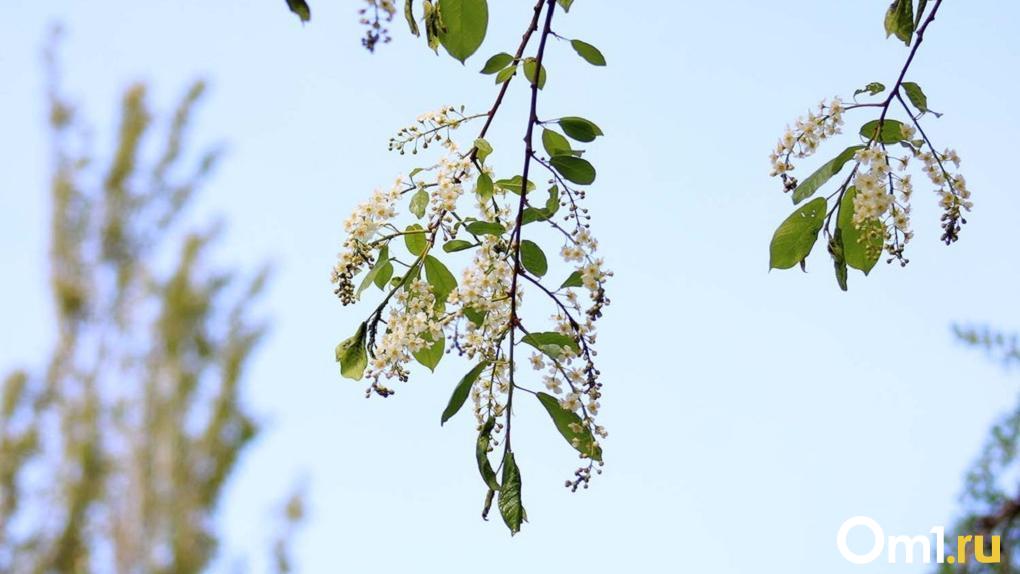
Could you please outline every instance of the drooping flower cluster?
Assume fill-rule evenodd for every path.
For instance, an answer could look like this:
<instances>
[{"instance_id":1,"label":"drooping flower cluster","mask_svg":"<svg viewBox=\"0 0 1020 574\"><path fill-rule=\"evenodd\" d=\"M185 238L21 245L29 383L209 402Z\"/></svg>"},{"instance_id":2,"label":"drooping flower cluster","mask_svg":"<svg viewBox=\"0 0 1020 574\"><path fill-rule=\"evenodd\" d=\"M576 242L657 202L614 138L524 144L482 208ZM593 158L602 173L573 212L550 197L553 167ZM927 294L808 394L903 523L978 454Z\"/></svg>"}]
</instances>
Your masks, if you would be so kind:
<instances>
[{"instance_id":1,"label":"drooping flower cluster","mask_svg":"<svg viewBox=\"0 0 1020 574\"><path fill-rule=\"evenodd\" d=\"M943 233L942 240L948 244L957 239L961 226L965 221L962 215L973 207L963 175L948 173L946 164L959 168L960 159L954 149L939 153L924 149L924 141L913 140L917 131L911 126L901 125L902 140L909 153L894 159L897 170L890 169L891 158L885 146L873 143L867 148L857 151L853 159L858 162L856 175L853 181L856 191L854 198L853 224L860 229L870 220L881 222L886 240L885 250L903 265L908 261L903 258L904 248L915 235L910 227L911 202L914 190L913 180L907 171L913 158L922 162L922 170L936 188L935 192L943 210L942 221ZM869 236L862 236L861 241L868 242Z\"/></svg>"},{"instance_id":2,"label":"drooping flower cluster","mask_svg":"<svg viewBox=\"0 0 1020 574\"><path fill-rule=\"evenodd\" d=\"M971 193L966 184L964 177L958 173L950 173L946 164L952 164L954 168L958 169L960 164L960 158L956 151L951 149L947 149L942 153L931 151L921 153L917 156L924 163L924 170L930 181L937 187L936 192L939 196L939 204L943 210L941 218L943 233L941 238L947 245L957 240L962 227L966 222L964 214L972 209Z\"/></svg>"},{"instance_id":3,"label":"drooping flower cluster","mask_svg":"<svg viewBox=\"0 0 1020 574\"><path fill-rule=\"evenodd\" d=\"M355 302L355 291L352 279L367 265L373 262L372 249L369 243L379 229L396 215L395 205L407 185L399 178L388 191L374 190L369 200L358 205L344 223L344 229L348 236L343 245L331 273L331 282L336 285L335 292L345 305Z\"/></svg>"},{"instance_id":4,"label":"drooping flower cluster","mask_svg":"<svg viewBox=\"0 0 1020 574\"><path fill-rule=\"evenodd\" d=\"M854 198L853 224L858 227L867 220L881 218L889 209L893 202L893 197L887 192L887 185L890 172L888 157L883 149L877 145L857 151L854 158L858 163L858 168L854 181L857 192Z\"/></svg>"},{"instance_id":5,"label":"drooping flower cluster","mask_svg":"<svg viewBox=\"0 0 1020 574\"><path fill-rule=\"evenodd\" d=\"M972 207L970 193L962 176L947 169L959 166L959 156L954 150L937 153L920 127L920 117L928 110L923 100L917 100L918 115L909 109L901 96L899 100L910 115L910 122L903 122L887 117L889 104L896 99L894 93L881 103L857 103L846 105L838 98L819 104L817 110L796 121L793 128L788 128L770 155L771 175L782 177L785 192L793 192L795 203L802 201L848 164L852 166L850 174L826 200L837 199L838 204L824 211L823 228L838 268L843 264L839 237L830 226L835 219L841 227L847 219L857 232L856 239L864 248L868 261L875 261L883 250L890 254L889 262L896 260L905 266L904 248L915 237L911 225L912 199L915 183L907 172L912 160L918 160L927 178L935 185L942 211L942 240L948 244L956 240L961 227L966 221L964 216ZM865 123L860 130L862 144L847 149L822 166L802 184L790 173L794 167L790 158L802 158L813 154L822 142L841 132L845 112L851 110L881 108L879 119ZM852 193L852 217L846 217L843 197ZM872 84L857 93L869 92L873 96L885 89L881 84ZM872 264L854 258L851 262L867 272ZM833 213L845 216L833 218ZM845 279L840 283L845 289Z\"/></svg>"},{"instance_id":6,"label":"drooping flower cluster","mask_svg":"<svg viewBox=\"0 0 1020 574\"><path fill-rule=\"evenodd\" d=\"M411 145L414 152L438 141L445 152L436 164L414 170L387 192L376 192L369 201L357 207L344 226L348 234L332 276L343 304L353 303L373 283L387 295L365 322L364 341L344 342L344 358L356 364L359 355L346 353L363 343L367 357L363 375L372 382L366 393L389 397L394 391L385 385L385 379L408 380L412 361L434 368L442 354L454 352L477 366L468 392L479 429L491 428L491 448L506 426L493 420L506 416L514 388L538 396L543 393L574 420L567 425L571 443L587 461L567 484L576 489L587 484L601 460L599 441L608 434L595 420L600 410L601 384L594 362L595 325L608 301L604 285L611 274L596 253L598 245L589 228L590 216L580 203L586 193L551 171L549 199L538 203L534 181L524 186L520 177L499 180L485 159L492 151L486 142L484 153L476 146L462 154L449 132L473 118L449 106L422 116L390 141L390 149L402 152ZM558 287L541 281L549 265L537 244L520 236L544 222L563 239L561 255L572 274ZM521 315L526 292L556 310L548 327ZM516 363L527 362L526 347L534 351L529 363L538 371L539 390L530 390ZM459 273L451 272L441 258L467 249L474 253ZM393 224L400 199L409 199L408 211L419 220L405 227ZM528 194L529 219L519 218L522 192ZM531 267L536 248L543 261L541 268ZM521 243L529 243L528 258L521 255ZM587 292L589 300L582 305L580 294ZM515 228L519 220L532 227Z\"/></svg>"},{"instance_id":7,"label":"drooping flower cluster","mask_svg":"<svg viewBox=\"0 0 1020 574\"><path fill-rule=\"evenodd\" d=\"M398 151L402 156L407 146L412 146L411 153L417 155L419 148L427 150L431 143L439 141L450 141L450 130L456 129L464 122L479 116L468 117L463 114L463 105L459 110L451 106L444 106L435 111L423 114L417 118L414 124L400 129L395 136L390 139L388 149L392 151Z\"/></svg>"},{"instance_id":8,"label":"drooping flower cluster","mask_svg":"<svg viewBox=\"0 0 1020 574\"><path fill-rule=\"evenodd\" d=\"M469 177L474 169L474 166L469 155L458 154L458 148L452 140L446 140L443 145L447 150L448 154L439 161L436 182L436 188L431 197L432 213L436 215L443 214L449 214L455 210L459 199L464 191L462 181Z\"/></svg>"},{"instance_id":9,"label":"drooping flower cluster","mask_svg":"<svg viewBox=\"0 0 1020 574\"><path fill-rule=\"evenodd\" d=\"M791 158L805 158L815 153L822 142L835 135L841 133L843 124L844 105L841 99L837 97L829 101L823 101L818 104L817 111L810 111L806 117L797 118L792 128L788 127L771 154L772 176L781 176L789 191L797 186L797 181L787 173L794 169Z\"/></svg>"},{"instance_id":10,"label":"drooping flower cluster","mask_svg":"<svg viewBox=\"0 0 1020 574\"><path fill-rule=\"evenodd\" d=\"M415 354L443 339L445 335L444 326L452 320L437 308L435 295L428 282L421 280L408 282L405 289L397 290L386 319L386 329L382 336L377 339L366 376L376 381L380 378L395 378L406 382L408 375L405 365L413 360Z\"/></svg>"}]
</instances>

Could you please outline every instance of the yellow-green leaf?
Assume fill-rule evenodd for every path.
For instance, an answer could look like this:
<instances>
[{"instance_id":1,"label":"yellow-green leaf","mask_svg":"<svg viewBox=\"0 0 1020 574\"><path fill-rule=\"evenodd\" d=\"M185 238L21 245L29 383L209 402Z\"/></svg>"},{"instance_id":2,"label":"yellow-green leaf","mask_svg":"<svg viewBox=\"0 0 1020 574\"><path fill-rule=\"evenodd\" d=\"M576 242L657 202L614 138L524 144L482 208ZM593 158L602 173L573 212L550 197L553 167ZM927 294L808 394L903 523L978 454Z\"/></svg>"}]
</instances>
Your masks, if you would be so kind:
<instances>
[{"instance_id":1,"label":"yellow-green leaf","mask_svg":"<svg viewBox=\"0 0 1020 574\"><path fill-rule=\"evenodd\" d=\"M309 6L305 0L287 0L288 6L291 12L298 16L302 23L310 21L311 15L311 11Z\"/></svg>"},{"instance_id":2,"label":"yellow-green leaf","mask_svg":"<svg viewBox=\"0 0 1020 574\"><path fill-rule=\"evenodd\" d=\"M420 32L413 13L413 0L405 0L404 14L410 30L413 35L420 36Z\"/></svg>"},{"instance_id":3,"label":"yellow-green leaf","mask_svg":"<svg viewBox=\"0 0 1020 574\"><path fill-rule=\"evenodd\" d=\"M405 230L404 239L405 245L410 253L414 255L421 255L427 247L427 240L424 228L418 224L411 224Z\"/></svg>"},{"instance_id":4,"label":"yellow-green leaf","mask_svg":"<svg viewBox=\"0 0 1020 574\"><path fill-rule=\"evenodd\" d=\"M849 266L862 271L867 275L873 268L881 257L884 244L884 231L882 223L876 219L865 220L859 227L853 226L854 204L854 198L857 192L854 187L850 187L844 194L840 204L839 212L837 218L837 226L840 231L843 245L844 259Z\"/></svg>"},{"instance_id":5,"label":"yellow-green leaf","mask_svg":"<svg viewBox=\"0 0 1020 574\"><path fill-rule=\"evenodd\" d=\"M535 242L528 240L522 240L520 246L520 260L525 269L534 275L538 277L544 276L548 269L548 264L546 256L542 250Z\"/></svg>"},{"instance_id":6,"label":"yellow-green leaf","mask_svg":"<svg viewBox=\"0 0 1020 574\"><path fill-rule=\"evenodd\" d=\"M457 286L457 282L454 276L444 264L438 259L430 255L426 255L424 262L424 267L427 281L431 286L436 299L437 303L445 303L449 295Z\"/></svg>"},{"instance_id":7,"label":"yellow-green leaf","mask_svg":"<svg viewBox=\"0 0 1020 574\"><path fill-rule=\"evenodd\" d=\"M857 151L866 148L862 145L855 145L847 148L831 160L822 166L808 177L804 179L792 193L793 204L797 204L814 194L817 190L840 171L848 161L852 159Z\"/></svg>"},{"instance_id":8,"label":"yellow-green leaf","mask_svg":"<svg viewBox=\"0 0 1020 574\"><path fill-rule=\"evenodd\" d=\"M800 263L808 256L816 241L824 222L827 204L824 198L819 197L814 199L795 211L779 226L775 232L770 245L770 269L786 269L791 268Z\"/></svg>"},{"instance_id":9,"label":"yellow-green leaf","mask_svg":"<svg viewBox=\"0 0 1020 574\"><path fill-rule=\"evenodd\" d=\"M367 324L363 321L354 335L340 343L336 348L335 353L336 361L340 363L342 377L357 380L361 379L368 364L368 357L365 344Z\"/></svg>"},{"instance_id":10,"label":"yellow-green leaf","mask_svg":"<svg viewBox=\"0 0 1020 574\"><path fill-rule=\"evenodd\" d=\"M596 171L589 161L574 156L564 155L551 157L550 162L551 166L564 178L574 183L581 185L589 185L593 183L596 178Z\"/></svg>"},{"instance_id":11,"label":"yellow-green leaf","mask_svg":"<svg viewBox=\"0 0 1020 574\"><path fill-rule=\"evenodd\" d=\"M589 63L596 66L606 66L606 61L603 55L596 47L592 45L577 39L571 40L571 45L576 52L585 60Z\"/></svg>"},{"instance_id":12,"label":"yellow-green leaf","mask_svg":"<svg viewBox=\"0 0 1020 574\"><path fill-rule=\"evenodd\" d=\"M459 383L455 388L441 417L441 426L448 420L454 416L462 407L470 393L471 388L474 383L489 364L489 361L482 361L463 376Z\"/></svg>"},{"instance_id":13,"label":"yellow-green leaf","mask_svg":"<svg viewBox=\"0 0 1020 574\"><path fill-rule=\"evenodd\" d=\"M441 16L444 29L440 34L440 42L450 55L463 63L479 48L485 38L488 22L488 6L486 0L439 0L438 7Z\"/></svg>"},{"instance_id":14,"label":"yellow-green leaf","mask_svg":"<svg viewBox=\"0 0 1020 574\"><path fill-rule=\"evenodd\" d=\"M558 399L544 392L539 392L536 396L549 415L557 429L570 445L579 452L589 458L602 462L602 451L591 432L584 424L579 415L562 407Z\"/></svg>"},{"instance_id":15,"label":"yellow-green leaf","mask_svg":"<svg viewBox=\"0 0 1020 574\"><path fill-rule=\"evenodd\" d=\"M488 452L491 441L491 433L495 424L495 419L489 416L479 433L476 443L476 461L481 477L490 490L498 491L500 487L488 457Z\"/></svg>"},{"instance_id":16,"label":"yellow-green leaf","mask_svg":"<svg viewBox=\"0 0 1020 574\"><path fill-rule=\"evenodd\" d=\"M498 506L505 523L513 535L520 531L522 522L526 520L522 500L522 482L519 469L516 464L514 455L511 451L507 451L503 459L502 482L499 491Z\"/></svg>"}]
</instances>

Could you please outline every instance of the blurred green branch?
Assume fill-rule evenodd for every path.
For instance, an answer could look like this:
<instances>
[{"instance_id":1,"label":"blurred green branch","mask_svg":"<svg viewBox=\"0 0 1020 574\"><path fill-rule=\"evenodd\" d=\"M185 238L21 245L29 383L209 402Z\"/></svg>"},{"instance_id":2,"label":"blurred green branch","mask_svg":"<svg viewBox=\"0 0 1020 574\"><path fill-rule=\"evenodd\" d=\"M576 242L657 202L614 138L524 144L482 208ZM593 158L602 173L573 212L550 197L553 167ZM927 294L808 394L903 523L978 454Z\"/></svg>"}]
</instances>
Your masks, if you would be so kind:
<instances>
[{"instance_id":1,"label":"blurred green branch","mask_svg":"<svg viewBox=\"0 0 1020 574\"><path fill-rule=\"evenodd\" d=\"M203 571L213 559L218 539L212 518L230 473L258 427L240 399L249 357L266 333L266 324L251 313L268 278L268 269L243 275L215 269L206 260L217 230L186 228L180 222L192 198L218 165L218 149L190 153L189 127L206 86L200 81L190 86L167 122L149 107L146 85L134 84L123 92L117 141L111 156L94 155L88 144L88 127L60 89L56 33L46 50L47 92L52 147L50 280L56 319L55 344L42 372L17 371L4 378L0 393L0 571L22 573L82 573L93 572L189 574Z\"/></svg>"}]
</instances>

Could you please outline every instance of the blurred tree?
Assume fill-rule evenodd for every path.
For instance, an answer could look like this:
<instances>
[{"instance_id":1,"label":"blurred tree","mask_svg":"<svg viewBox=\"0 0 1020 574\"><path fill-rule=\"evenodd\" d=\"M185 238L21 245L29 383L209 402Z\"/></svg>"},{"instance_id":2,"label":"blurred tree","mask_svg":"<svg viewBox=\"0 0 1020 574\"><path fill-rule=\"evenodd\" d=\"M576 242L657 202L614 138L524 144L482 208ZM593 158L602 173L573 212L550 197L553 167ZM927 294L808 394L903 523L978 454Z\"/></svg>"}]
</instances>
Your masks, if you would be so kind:
<instances>
[{"instance_id":1,"label":"blurred tree","mask_svg":"<svg viewBox=\"0 0 1020 574\"><path fill-rule=\"evenodd\" d=\"M55 346L40 372L18 371L3 378L0 390L0 573L76 573L99 572L189 574L208 567L218 545L212 517L226 480L258 428L238 398L250 354L265 333L265 324L251 318L251 309L267 279L266 269L243 280L209 265L207 252L218 230L181 229L179 218L197 190L206 184L221 155L215 149L190 157L187 137L194 110L206 87L201 81L191 85L164 128L148 108L145 85L131 85L122 96L119 130L112 157L91 155L87 128L59 88L55 37L46 54L52 151L50 281L55 311ZM287 514L289 523L300 517L300 499L293 500ZM281 567L287 563L284 538L277 553Z\"/></svg>"},{"instance_id":2,"label":"blurred tree","mask_svg":"<svg viewBox=\"0 0 1020 574\"><path fill-rule=\"evenodd\" d=\"M965 487L961 499L963 514L954 527L954 536L947 536L947 555L956 554L956 535L983 535L984 556L992 555L992 536L1000 536L1001 546L1000 563L984 564L973 559L974 550L971 544L968 554L972 557L965 563L943 564L940 571L958 574L1002 574L1020 571L1020 555L1015 554L1020 545L1020 461L1017 457L1020 440L1020 403L993 426L988 439L976 461L965 475ZM1020 338L984 327L977 328L956 326L953 331L960 340L972 346L985 349L992 357L1003 362L1007 368L1020 364Z\"/></svg>"}]
</instances>

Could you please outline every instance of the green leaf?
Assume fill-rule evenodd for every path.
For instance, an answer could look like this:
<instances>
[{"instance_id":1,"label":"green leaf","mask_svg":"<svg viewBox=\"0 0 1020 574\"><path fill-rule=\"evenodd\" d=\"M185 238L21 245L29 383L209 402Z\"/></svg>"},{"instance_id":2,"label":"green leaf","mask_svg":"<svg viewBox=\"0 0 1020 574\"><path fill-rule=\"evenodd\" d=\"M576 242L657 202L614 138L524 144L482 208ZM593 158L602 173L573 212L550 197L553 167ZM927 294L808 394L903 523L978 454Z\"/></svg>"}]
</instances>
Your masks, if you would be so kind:
<instances>
[{"instance_id":1,"label":"green leaf","mask_svg":"<svg viewBox=\"0 0 1020 574\"><path fill-rule=\"evenodd\" d=\"M487 312L479 311L473 307L465 307L461 310L466 318L477 326L483 326Z\"/></svg>"},{"instance_id":2,"label":"green leaf","mask_svg":"<svg viewBox=\"0 0 1020 574\"><path fill-rule=\"evenodd\" d=\"M418 26L413 13L413 0L405 0L404 11L405 18L411 32L414 36L419 37L420 33Z\"/></svg>"},{"instance_id":3,"label":"green leaf","mask_svg":"<svg viewBox=\"0 0 1020 574\"><path fill-rule=\"evenodd\" d=\"M573 156L566 156L563 155L551 157L550 163L555 170L567 180L580 185L589 185L594 182L596 175L595 168L586 160Z\"/></svg>"},{"instance_id":4,"label":"green leaf","mask_svg":"<svg viewBox=\"0 0 1020 574\"><path fill-rule=\"evenodd\" d=\"M894 0L887 11L884 23L887 36L894 35L908 46L910 45L914 29L915 23L913 13L913 0Z\"/></svg>"},{"instance_id":5,"label":"green leaf","mask_svg":"<svg viewBox=\"0 0 1020 574\"><path fill-rule=\"evenodd\" d=\"M484 65L481 71L482 74L490 75L499 72L511 64L514 60L512 55L505 53L498 53L489 58Z\"/></svg>"},{"instance_id":6,"label":"green leaf","mask_svg":"<svg viewBox=\"0 0 1020 574\"><path fill-rule=\"evenodd\" d=\"M297 15L302 23L310 21L311 15L310 7L305 0L286 0L290 11Z\"/></svg>"},{"instance_id":7,"label":"green leaf","mask_svg":"<svg viewBox=\"0 0 1020 574\"><path fill-rule=\"evenodd\" d=\"M855 90L854 95L855 96L863 93L867 93L873 96L886 90L884 84L877 82L871 82L863 88Z\"/></svg>"},{"instance_id":8,"label":"green leaf","mask_svg":"<svg viewBox=\"0 0 1020 574\"><path fill-rule=\"evenodd\" d=\"M375 264L372 268L366 275L356 292L356 296L360 297L361 293L369 286L378 281L378 276L387 263L389 264L388 244L383 246L380 250Z\"/></svg>"},{"instance_id":9,"label":"green leaf","mask_svg":"<svg viewBox=\"0 0 1020 574\"><path fill-rule=\"evenodd\" d=\"M463 377L455 388L441 417L441 426L459 411L469 396L472 385L479 376L489 365L489 361L482 361L467 373Z\"/></svg>"},{"instance_id":10,"label":"green leaf","mask_svg":"<svg viewBox=\"0 0 1020 574\"><path fill-rule=\"evenodd\" d=\"M592 45L577 39L571 40L571 45L576 52L585 60L589 63L596 66L606 66L606 61L603 55L596 47Z\"/></svg>"},{"instance_id":11,"label":"green leaf","mask_svg":"<svg viewBox=\"0 0 1020 574\"><path fill-rule=\"evenodd\" d=\"M409 207L410 212L420 219L424 216L429 202L429 194L425 189L421 188L412 195Z\"/></svg>"},{"instance_id":12,"label":"green leaf","mask_svg":"<svg viewBox=\"0 0 1020 574\"><path fill-rule=\"evenodd\" d=\"M521 224L526 225L539 221L545 221L549 219L549 215L545 210L531 207L526 207L522 215Z\"/></svg>"},{"instance_id":13,"label":"green leaf","mask_svg":"<svg viewBox=\"0 0 1020 574\"><path fill-rule=\"evenodd\" d=\"M561 289L571 287L582 287L583 285L581 271L573 271L563 283L560 288Z\"/></svg>"},{"instance_id":14,"label":"green leaf","mask_svg":"<svg viewBox=\"0 0 1020 574\"><path fill-rule=\"evenodd\" d=\"M386 262L375 277L374 284L381 290L383 290L391 279L394 272L394 265L389 261Z\"/></svg>"},{"instance_id":15,"label":"green leaf","mask_svg":"<svg viewBox=\"0 0 1020 574\"><path fill-rule=\"evenodd\" d=\"M549 188L549 197L546 202L545 210L550 216L554 215L559 210L560 204L558 187L554 185Z\"/></svg>"},{"instance_id":16,"label":"green leaf","mask_svg":"<svg viewBox=\"0 0 1020 574\"><path fill-rule=\"evenodd\" d=\"M559 200L558 187L554 185L549 190L550 195L547 200L544 208L526 207L522 215L522 226L537 221L546 221L556 214L560 206Z\"/></svg>"},{"instance_id":17,"label":"green leaf","mask_svg":"<svg viewBox=\"0 0 1020 574\"><path fill-rule=\"evenodd\" d=\"M483 200L487 200L492 197L494 184L490 176L482 171L479 175L476 181L476 185L475 190L477 195Z\"/></svg>"},{"instance_id":18,"label":"green leaf","mask_svg":"<svg viewBox=\"0 0 1020 574\"><path fill-rule=\"evenodd\" d=\"M544 129L542 136L543 145L547 153L551 157L562 155L576 155L572 149L569 141L563 136L557 132L549 129Z\"/></svg>"},{"instance_id":19,"label":"green leaf","mask_svg":"<svg viewBox=\"0 0 1020 574\"><path fill-rule=\"evenodd\" d=\"M501 84L507 81L515 74L517 69L517 65L515 64L505 68L499 72L496 76L495 81L496 84Z\"/></svg>"},{"instance_id":20,"label":"green leaf","mask_svg":"<svg viewBox=\"0 0 1020 574\"><path fill-rule=\"evenodd\" d=\"M539 392L536 396L553 421L557 429L572 447L583 455L596 461L602 462L602 451L591 432L584 424L579 415L562 407L558 399L544 392Z\"/></svg>"},{"instance_id":21,"label":"green leaf","mask_svg":"<svg viewBox=\"0 0 1020 574\"><path fill-rule=\"evenodd\" d=\"M922 112L928 112L930 111L927 106L927 98L920 86L913 82L903 82L901 85L906 93L908 98L915 108Z\"/></svg>"},{"instance_id":22,"label":"green leaf","mask_svg":"<svg viewBox=\"0 0 1020 574\"><path fill-rule=\"evenodd\" d=\"M448 253L458 252L476 247L478 244L463 240L451 240L443 245L443 250Z\"/></svg>"},{"instance_id":23,"label":"green leaf","mask_svg":"<svg viewBox=\"0 0 1020 574\"><path fill-rule=\"evenodd\" d=\"M537 277L541 277L545 275L548 270L548 264L546 256L542 250L535 242L528 240L522 240L520 244L520 260L525 269Z\"/></svg>"},{"instance_id":24,"label":"green leaf","mask_svg":"<svg viewBox=\"0 0 1020 574\"><path fill-rule=\"evenodd\" d=\"M601 129L595 124L586 119L578 117L563 117L558 120L559 125L567 136L577 141L586 142L594 141L596 137L604 135Z\"/></svg>"},{"instance_id":25,"label":"green leaf","mask_svg":"<svg viewBox=\"0 0 1020 574\"><path fill-rule=\"evenodd\" d=\"M843 292L848 290L848 272L847 265L844 254L844 248L841 231L838 226L831 240L830 238L828 249L833 260L835 273L838 284Z\"/></svg>"},{"instance_id":26,"label":"green leaf","mask_svg":"<svg viewBox=\"0 0 1020 574\"><path fill-rule=\"evenodd\" d=\"M474 143L476 157L479 161L484 163L485 160L493 151L491 144L486 140L482 138L477 138Z\"/></svg>"},{"instance_id":27,"label":"green leaf","mask_svg":"<svg viewBox=\"0 0 1020 574\"><path fill-rule=\"evenodd\" d=\"M433 372L444 355L445 337L441 337L429 346L425 347L418 351L413 353L414 358L421 364Z\"/></svg>"},{"instance_id":28,"label":"green leaf","mask_svg":"<svg viewBox=\"0 0 1020 574\"><path fill-rule=\"evenodd\" d=\"M427 241L424 228L418 224L411 224L406 228L404 237L405 245L410 253L414 255L421 255L425 250L427 246Z\"/></svg>"},{"instance_id":29,"label":"green leaf","mask_svg":"<svg viewBox=\"0 0 1020 574\"><path fill-rule=\"evenodd\" d=\"M442 20L444 30L440 35L440 42L450 55L463 63L479 48L485 38L488 22L488 6L486 0L439 0L438 7Z\"/></svg>"},{"instance_id":30,"label":"green leaf","mask_svg":"<svg viewBox=\"0 0 1020 574\"><path fill-rule=\"evenodd\" d=\"M569 12L569 10L574 0L557 0L559 5L562 7L565 12Z\"/></svg>"},{"instance_id":31,"label":"green leaf","mask_svg":"<svg viewBox=\"0 0 1020 574\"><path fill-rule=\"evenodd\" d=\"M522 181L523 181L522 176L518 175L508 179L504 179L498 180L493 184L497 187L505 191L509 191L518 195L521 195ZM529 180L526 187L528 192L535 190L535 183Z\"/></svg>"},{"instance_id":32,"label":"green leaf","mask_svg":"<svg viewBox=\"0 0 1020 574\"><path fill-rule=\"evenodd\" d=\"M793 192L792 199L795 205L814 194L814 193L840 171L848 161L852 159L857 151L866 148L862 145L855 145L847 148L831 160L822 166L808 177L803 180Z\"/></svg>"},{"instance_id":33,"label":"green leaf","mask_svg":"<svg viewBox=\"0 0 1020 574\"><path fill-rule=\"evenodd\" d=\"M558 332L536 332L525 335L522 339L522 341L554 359L558 359L564 355L566 350L576 355L580 354L580 348L575 340L571 337Z\"/></svg>"},{"instance_id":34,"label":"green leaf","mask_svg":"<svg viewBox=\"0 0 1020 574\"><path fill-rule=\"evenodd\" d=\"M445 303L449 295L457 286L457 282L454 276L444 264L438 259L428 254L424 261L424 265L427 281L431 286L436 298L437 303Z\"/></svg>"},{"instance_id":35,"label":"green leaf","mask_svg":"<svg viewBox=\"0 0 1020 574\"><path fill-rule=\"evenodd\" d=\"M498 223L485 221L474 221L466 224L466 229L471 233L475 235L501 235L505 232L505 228Z\"/></svg>"},{"instance_id":36,"label":"green leaf","mask_svg":"<svg viewBox=\"0 0 1020 574\"><path fill-rule=\"evenodd\" d=\"M499 490L498 506L505 523L513 535L519 532L526 515L522 503L522 482L520 473L515 461L514 454L510 451L506 451L503 459L502 484Z\"/></svg>"},{"instance_id":37,"label":"green leaf","mask_svg":"<svg viewBox=\"0 0 1020 574\"><path fill-rule=\"evenodd\" d=\"M882 223L874 218L863 222L859 228L853 225L854 205L854 198L857 192L854 187L850 187L844 194L840 204L837 220L837 228L840 232L843 244L844 256L846 262L849 266L862 271L865 275L869 274L881 256L884 244L884 229Z\"/></svg>"},{"instance_id":38,"label":"green leaf","mask_svg":"<svg viewBox=\"0 0 1020 574\"><path fill-rule=\"evenodd\" d=\"M427 43L430 49L438 53L438 48L440 44L440 37L444 32L444 26L439 9L429 0L423 0L424 17L423 17L426 34Z\"/></svg>"},{"instance_id":39,"label":"green leaf","mask_svg":"<svg viewBox=\"0 0 1020 574\"><path fill-rule=\"evenodd\" d=\"M539 89L543 89L546 82L546 72L544 66L542 66L538 69L537 78L536 75L537 61L533 58L526 58L523 65L525 76L531 84L535 85L536 83Z\"/></svg>"},{"instance_id":40,"label":"green leaf","mask_svg":"<svg viewBox=\"0 0 1020 574\"><path fill-rule=\"evenodd\" d=\"M335 359L341 366L341 375L346 378L357 380L361 379L368 364L368 355L365 345L367 324L363 321L354 335L340 343L335 350Z\"/></svg>"},{"instance_id":41,"label":"green leaf","mask_svg":"<svg viewBox=\"0 0 1020 574\"><path fill-rule=\"evenodd\" d=\"M823 225L827 204L824 198L819 197L812 200L792 213L776 230L770 245L770 269L786 269L791 268L800 263L807 257L817 240L817 236Z\"/></svg>"},{"instance_id":42,"label":"green leaf","mask_svg":"<svg viewBox=\"0 0 1020 574\"><path fill-rule=\"evenodd\" d=\"M476 443L476 460L479 471L483 480L490 490L500 491L500 486L496 479L496 475L492 468L487 454L490 446L491 438L491 433L495 424L495 419L489 416L479 433Z\"/></svg>"},{"instance_id":43,"label":"green leaf","mask_svg":"<svg viewBox=\"0 0 1020 574\"><path fill-rule=\"evenodd\" d=\"M873 120L866 123L860 128L860 135L869 140L873 138L880 143L884 143L888 144L903 141L902 122L891 119L885 119L882 123L881 133L879 138L878 130L879 120Z\"/></svg>"}]
</instances>

